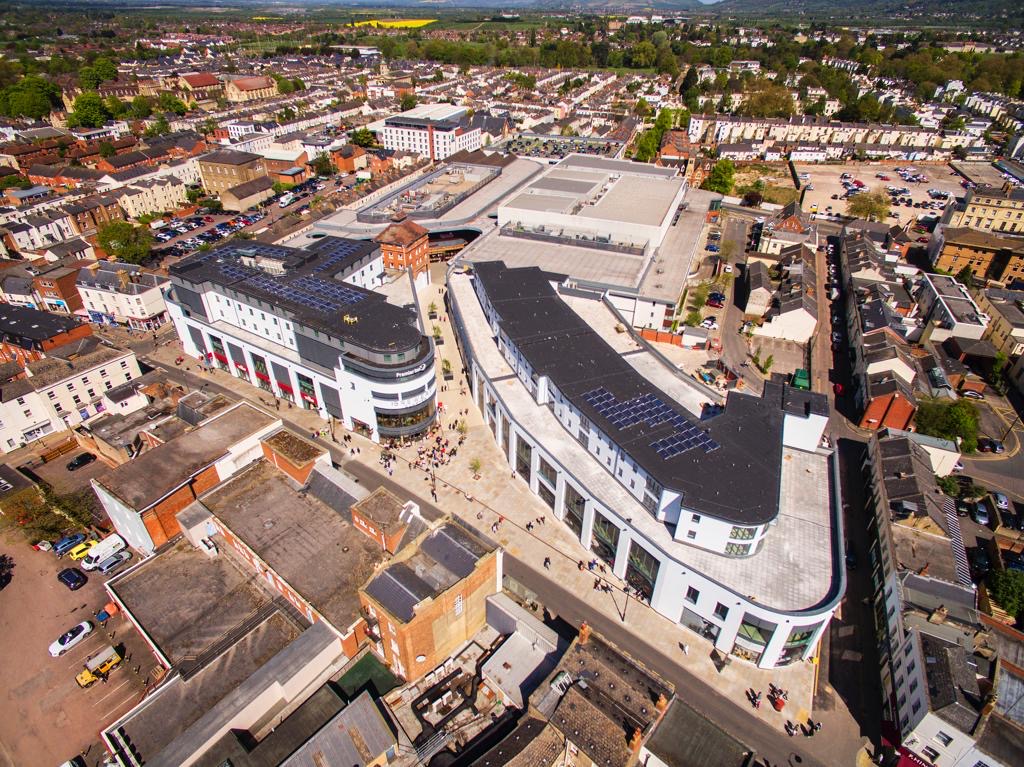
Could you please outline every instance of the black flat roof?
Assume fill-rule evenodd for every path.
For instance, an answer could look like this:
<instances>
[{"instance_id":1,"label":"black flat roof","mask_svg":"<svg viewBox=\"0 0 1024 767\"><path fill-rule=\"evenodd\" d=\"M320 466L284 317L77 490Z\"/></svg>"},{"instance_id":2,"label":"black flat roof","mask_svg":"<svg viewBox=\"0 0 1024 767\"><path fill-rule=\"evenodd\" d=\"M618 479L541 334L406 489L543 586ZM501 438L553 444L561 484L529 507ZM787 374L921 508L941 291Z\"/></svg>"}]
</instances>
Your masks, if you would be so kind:
<instances>
[{"instance_id":1,"label":"black flat roof","mask_svg":"<svg viewBox=\"0 0 1024 767\"><path fill-rule=\"evenodd\" d=\"M787 387L768 381L762 398L730 393L725 411L708 419L697 419L637 371L558 296L550 281L552 276L535 267L508 269L503 262L481 262L473 267L500 319L501 330L529 362L535 374L548 377L565 397L662 486L682 493L682 506L739 524L758 525L774 520L778 513L782 444L783 400Z\"/></svg>"},{"instance_id":2,"label":"black flat roof","mask_svg":"<svg viewBox=\"0 0 1024 767\"><path fill-rule=\"evenodd\" d=\"M76 318L66 315L60 315L20 306L9 304L3 304L0 308L0 334L14 336L37 341L42 341L52 337L69 331L81 324Z\"/></svg>"},{"instance_id":3,"label":"black flat roof","mask_svg":"<svg viewBox=\"0 0 1024 767\"><path fill-rule=\"evenodd\" d=\"M384 353L414 349L424 338L417 326L414 312L391 304L381 294L343 282L335 276L379 247L371 241L334 237L325 237L302 249L249 241L229 242L208 251L195 253L170 267L170 277L193 283L211 283L285 310L299 323L353 343L362 348ZM274 262L283 273L275 274L244 262L251 259ZM354 322L346 321L345 317L356 318Z\"/></svg>"}]
</instances>

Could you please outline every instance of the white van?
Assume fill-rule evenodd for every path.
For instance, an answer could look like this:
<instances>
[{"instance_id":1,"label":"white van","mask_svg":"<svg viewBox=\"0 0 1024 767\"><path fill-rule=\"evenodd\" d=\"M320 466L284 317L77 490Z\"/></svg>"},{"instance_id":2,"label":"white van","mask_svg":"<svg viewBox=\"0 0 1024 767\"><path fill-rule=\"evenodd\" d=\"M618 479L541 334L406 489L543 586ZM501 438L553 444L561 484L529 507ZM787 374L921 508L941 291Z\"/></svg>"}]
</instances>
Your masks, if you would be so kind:
<instances>
[{"instance_id":1,"label":"white van","mask_svg":"<svg viewBox=\"0 0 1024 767\"><path fill-rule=\"evenodd\" d=\"M126 548L126 543L122 537L117 534L113 534L104 539L91 549L88 555L81 562L82 569L87 570L95 570L103 561Z\"/></svg>"},{"instance_id":2,"label":"white van","mask_svg":"<svg viewBox=\"0 0 1024 767\"><path fill-rule=\"evenodd\" d=\"M279 199L279 208L285 208L291 204L297 199L295 195L291 193L287 193Z\"/></svg>"}]
</instances>

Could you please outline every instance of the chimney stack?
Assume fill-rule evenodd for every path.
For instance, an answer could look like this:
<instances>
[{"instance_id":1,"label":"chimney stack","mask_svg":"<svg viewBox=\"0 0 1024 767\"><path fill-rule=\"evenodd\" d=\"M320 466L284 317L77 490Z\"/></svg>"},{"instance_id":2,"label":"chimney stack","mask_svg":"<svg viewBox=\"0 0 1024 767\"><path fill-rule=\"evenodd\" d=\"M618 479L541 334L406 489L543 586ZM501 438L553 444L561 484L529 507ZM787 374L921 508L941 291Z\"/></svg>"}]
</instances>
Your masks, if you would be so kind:
<instances>
[{"instance_id":1,"label":"chimney stack","mask_svg":"<svg viewBox=\"0 0 1024 767\"><path fill-rule=\"evenodd\" d=\"M588 623L585 622L581 624L578 635L579 645L585 645L589 640L591 632L591 629Z\"/></svg>"}]
</instances>

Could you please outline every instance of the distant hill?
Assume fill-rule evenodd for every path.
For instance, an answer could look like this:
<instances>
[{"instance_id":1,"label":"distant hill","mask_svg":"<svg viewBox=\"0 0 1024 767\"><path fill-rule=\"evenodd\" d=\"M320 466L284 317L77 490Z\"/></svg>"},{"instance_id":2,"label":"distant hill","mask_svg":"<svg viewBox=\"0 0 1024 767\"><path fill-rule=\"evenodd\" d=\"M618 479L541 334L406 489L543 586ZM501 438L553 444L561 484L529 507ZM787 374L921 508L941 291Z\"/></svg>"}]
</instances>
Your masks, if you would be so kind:
<instances>
[{"instance_id":1,"label":"distant hill","mask_svg":"<svg viewBox=\"0 0 1024 767\"><path fill-rule=\"evenodd\" d=\"M976 20L984 20L995 23L1020 17L1022 13L1020 0L723 0L704 8L717 14L733 14L766 17L786 17L811 16L821 18L844 18L848 20L869 18L918 19L932 18L936 23Z\"/></svg>"}]
</instances>

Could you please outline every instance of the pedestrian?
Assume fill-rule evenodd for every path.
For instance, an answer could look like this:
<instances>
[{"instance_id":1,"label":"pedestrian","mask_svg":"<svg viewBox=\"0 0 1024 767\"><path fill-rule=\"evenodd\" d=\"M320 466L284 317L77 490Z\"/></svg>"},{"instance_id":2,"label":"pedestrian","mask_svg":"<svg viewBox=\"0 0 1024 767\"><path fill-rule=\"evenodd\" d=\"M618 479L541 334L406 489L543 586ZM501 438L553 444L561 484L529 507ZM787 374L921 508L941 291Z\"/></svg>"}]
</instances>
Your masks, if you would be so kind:
<instances>
[{"instance_id":1,"label":"pedestrian","mask_svg":"<svg viewBox=\"0 0 1024 767\"><path fill-rule=\"evenodd\" d=\"M680 645L684 655L688 655L689 651L688 645L684 643Z\"/></svg>"},{"instance_id":2,"label":"pedestrian","mask_svg":"<svg viewBox=\"0 0 1024 767\"><path fill-rule=\"evenodd\" d=\"M526 525L526 530L528 531L532 531L534 526L532 522L528 522Z\"/></svg>"},{"instance_id":3,"label":"pedestrian","mask_svg":"<svg viewBox=\"0 0 1024 767\"><path fill-rule=\"evenodd\" d=\"M550 557L545 557L543 563L544 568L549 570L551 565L551 561Z\"/></svg>"},{"instance_id":4,"label":"pedestrian","mask_svg":"<svg viewBox=\"0 0 1024 767\"><path fill-rule=\"evenodd\" d=\"M578 562L578 570L583 572L584 568L584 563L581 559Z\"/></svg>"},{"instance_id":5,"label":"pedestrian","mask_svg":"<svg viewBox=\"0 0 1024 767\"><path fill-rule=\"evenodd\" d=\"M540 524L542 525L546 524L546 518L545 516L541 516L539 519Z\"/></svg>"},{"instance_id":6,"label":"pedestrian","mask_svg":"<svg viewBox=\"0 0 1024 767\"><path fill-rule=\"evenodd\" d=\"M497 533L498 527L497 523L492 523L491 528L491 530L492 534Z\"/></svg>"},{"instance_id":7,"label":"pedestrian","mask_svg":"<svg viewBox=\"0 0 1024 767\"><path fill-rule=\"evenodd\" d=\"M595 578L593 586L594 591L595 590L599 590L600 588L600 579L596 578Z\"/></svg>"}]
</instances>

